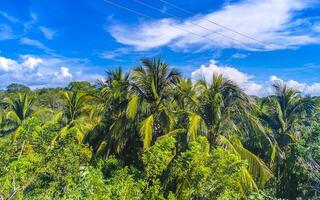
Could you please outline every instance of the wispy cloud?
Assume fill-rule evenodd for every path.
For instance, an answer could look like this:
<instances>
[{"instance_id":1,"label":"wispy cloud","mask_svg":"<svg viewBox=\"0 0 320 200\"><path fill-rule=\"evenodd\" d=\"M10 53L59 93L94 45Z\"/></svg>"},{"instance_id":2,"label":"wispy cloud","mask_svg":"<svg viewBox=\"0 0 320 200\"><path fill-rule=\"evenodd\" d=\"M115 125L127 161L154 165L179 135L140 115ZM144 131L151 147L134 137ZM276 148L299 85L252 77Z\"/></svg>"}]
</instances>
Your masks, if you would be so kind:
<instances>
[{"instance_id":1,"label":"wispy cloud","mask_svg":"<svg viewBox=\"0 0 320 200\"><path fill-rule=\"evenodd\" d=\"M261 50L267 50L295 48L301 45L320 43L320 33L312 31L312 27L300 27L296 22L299 12L312 6L314 1L296 0L244 0L233 4L228 4L220 10L205 14L201 14L182 21L170 18L150 21L144 21L138 24L129 25L117 24L113 24L108 30L111 35L120 43L132 46L139 50L146 50L163 46L168 46L176 50L184 50L197 48L203 50L214 47L219 48L231 48L260 51ZM223 25L256 39L267 45L263 45L240 35L217 26L207 21L207 19L218 22ZM206 37L202 38L173 27L178 27ZM194 23L212 30L212 32L194 25ZM218 32L228 37L211 33L213 32ZM229 36L237 40L237 41L228 38Z\"/></svg>"},{"instance_id":2,"label":"wispy cloud","mask_svg":"<svg viewBox=\"0 0 320 200\"><path fill-rule=\"evenodd\" d=\"M5 12L1 11L0 10L0 15L7 19L8 20L13 23L17 23L20 22L18 19L12 16Z\"/></svg>"},{"instance_id":3,"label":"wispy cloud","mask_svg":"<svg viewBox=\"0 0 320 200\"><path fill-rule=\"evenodd\" d=\"M38 17L35 13L31 12L30 13L30 18L31 18L30 20L23 23L23 25L26 33L27 32L28 32L38 20Z\"/></svg>"},{"instance_id":4,"label":"wispy cloud","mask_svg":"<svg viewBox=\"0 0 320 200\"><path fill-rule=\"evenodd\" d=\"M20 39L20 43L26 45L33 46L46 51L52 51L52 50L42 43L37 40L32 39L25 37L24 37Z\"/></svg>"},{"instance_id":5,"label":"wispy cloud","mask_svg":"<svg viewBox=\"0 0 320 200\"><path fill-rule=\"evenodd\" d=\"M242 59L248 57L248 54L238 53L234 53L236 54L232 55L232 58L238 59Z\"/></svg>"},{"instance_id":6,"label":"wispy cloud","mask_svg":"<svg viewBox=\"0 0 320 200\"><path fill-rule=\"evenodd\" d=\"M313 30L320 33L320 23L316 24L313 26Z\"/></svg>"},{"instance_id":7,"label":"wispy cloud","mask_svg":"<svg viewBox=\"0 0 320 200\"><path fill-rule=\"evenodd\" d=\"M40 30L47 39L52 40L54 37L56 33L57 32L53 30L43 26L40 26L39 28Z\"/></svg>"},{"instance_id":8,"label":"wispy cloud","mask_svg":"<svg viewBox=\"0 0 320 200\"><path fill-rule=\"evenodd\" d=\"M0 41L3 40L13 39L14 37L13 31L12 30L9 26L4 24L0 24Z\"/></svg>"},{"instance_id":9,"label":"wispy cloud","mask_svg":"<svg viewBox=\"0 0 320 200\"><path fill-rule=\"evenodd\" d=\"M130 48L118 48L118 49L107 51L102 52L100 55L101 58L107 59L114 60L122 56L123 55L130 53Z\"/></svg>"}]
</instances>

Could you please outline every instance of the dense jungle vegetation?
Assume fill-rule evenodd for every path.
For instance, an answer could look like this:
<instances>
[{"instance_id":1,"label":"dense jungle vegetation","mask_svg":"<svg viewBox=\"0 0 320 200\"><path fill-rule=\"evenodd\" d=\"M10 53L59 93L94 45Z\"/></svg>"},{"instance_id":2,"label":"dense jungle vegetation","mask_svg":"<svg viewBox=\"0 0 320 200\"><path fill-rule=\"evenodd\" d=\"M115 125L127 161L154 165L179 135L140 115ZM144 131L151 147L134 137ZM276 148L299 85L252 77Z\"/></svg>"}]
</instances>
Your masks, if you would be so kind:
<instances>
[{"instance_id":1,"label":"dense jungle vegetation","mask_svg":"<svg viewBox=\"0 0 320 200\"><path fill-rule=\"evenodd\" d=\"M320 199L320 106L318 98L305 96L279 82L274 85L274 95L262 98L246 95L244 91L233 82L219 75L213 76L210 83L201 80L193 81L183 77L178 71L159 59L143 59L141 65L126 73L120 68L107 72L104 80L93 85L86 81L72 82L65 88L47 88L31 90L26 86L14 83L1 91L0 126L0 199L153 199L196 199L201 200L210 199Z\"/></svg>"}]
</instances>

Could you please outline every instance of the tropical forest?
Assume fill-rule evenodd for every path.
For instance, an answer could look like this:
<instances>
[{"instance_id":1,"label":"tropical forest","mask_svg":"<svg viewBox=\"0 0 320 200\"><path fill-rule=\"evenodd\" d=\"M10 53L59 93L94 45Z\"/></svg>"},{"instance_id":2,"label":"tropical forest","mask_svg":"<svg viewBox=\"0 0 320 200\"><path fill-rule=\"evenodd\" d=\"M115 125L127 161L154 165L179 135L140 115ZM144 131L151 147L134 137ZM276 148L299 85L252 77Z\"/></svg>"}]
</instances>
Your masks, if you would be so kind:
<instances>
[{"instance_id":1,"label":"tropical forest","mask_svg":"<svg viewBox=\"0 0 320 200\"><path fill-rule=\"evenodd\" d=\"M273 94L265 97L249 96L234 82L219 74L213 75L210 81L189 79L176 69L163 60L156 58L149 58L141 60L141 65L129 71L118 68L106 71L104 78L93 83L82 81L74 81L64 88L53 88L31 89L28 86L13 82L1 91L0 138L0 200L23 199L137 199L204 200L252 199L262 200L285 199L320 199L320 98L307 96L281 82L273 84Z\"/></svg>"}]
</instances>

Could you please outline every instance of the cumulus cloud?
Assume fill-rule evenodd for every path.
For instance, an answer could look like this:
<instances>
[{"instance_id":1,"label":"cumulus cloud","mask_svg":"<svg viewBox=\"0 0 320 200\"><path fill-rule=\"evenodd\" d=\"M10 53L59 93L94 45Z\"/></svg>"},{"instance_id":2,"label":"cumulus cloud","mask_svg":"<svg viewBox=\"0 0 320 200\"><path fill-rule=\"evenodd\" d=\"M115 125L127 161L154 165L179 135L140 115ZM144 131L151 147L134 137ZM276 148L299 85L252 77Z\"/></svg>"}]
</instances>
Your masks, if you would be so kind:
<instances>
[{"instance_id":1,"label":"cumulus cloud","mask_svg":"<svg viewBox=\"0 0 320 200\"><path fill-rule=\"evenodd\" d=\"M218 66L217 62L213 60L211 60L208 66L203 65L198 69L192 72L191 75L192 79L196 80L203 79L209 83L213 80L212 79L213 75L221 75L224 77L233 81L242 87L248 94L253 95L259 93L262 88L262 86L253 82L252 80L253 76L245 73L241 72L235 68L227 66Z\"/></svg>"},{"instance_id":2,"label":"cumulus cloud","mask_svg":"<svg viewBox=\"0 0 320 200\"><path fill-rule=\"evenodd\" d=\"M22 58L24 59L24 63L23 61L22 66L24 66L32 70L36 68L37 66L43 62L42 59L38 58L35 58L29 55L23 55Z\"/></svg>"},{"instance_id":3,"label":"cumulus cloud","mask_svg":"<svg viewBox=\"0 0 320 200\"><path fill-rule=\"evenodd\" d=\"M60 74L58 73L55 75L59 76L60 75L64 78L71 78L72 76L73 75L69 72L69 68L65 67L61 67L60 70Z\"/></svg>"},{"instance_id":4,"label":"cumulus cloud","mask_svg":"<svg viewBox=\"0 0 320 200\"><path fill-rule=\"evenodd\" d=\"M263 96L267 96L273 94L274 91L272 85L276 83L284 83L289 87L297 90L301 92L305 95L320 96L320 83L310 83L312 84L303 83L293 80L285 81L274 75L270 76L264 83L258 83L253 80L254 76L242 72L233 67L225 66L218 65L217 61L211 60L207 66L203 65L191 73L192 80L196 80L203 79L209 83L212 81L213 75L221 75L226 78L238 84L246 93L250 95Z\"/></svg>"},{"instance_id":5,"label":"cumulus cloud","mask_svg":"<svg viewBox=\"0 0 320 200\"><path fill-rule=\"evenodd\" d=\"M30 55L23 55L18 59L16 60L4 57L0 57L0 79L2 80L0 84L0 88L5 88L9 84L13 82L23 83L33 88L44 87L66 86L70 81L83 80L94 82L98 79L101 79L101 76L96 74L83 74L80 68L81 67L75 68L75 65L80 65L80 61L76 59L47 58L41 58Z\"/></svg>"},{"instance_id":6,"label":"cumulus cloud","mask_svg":"<svg viewBox=\"0 0 320 200\"><path fill-rule=\"evenodd\" d=\"M17 68L18 64L14 60L5 58L4 57L0 57L0 71L5 72L13 71Z\"/></svg>"},{"instance_id":7,"label":"cumulus cloud","mask_svg":"<svg viewBox=\"0 0 320 200\"><path fill-rule=\"evenodd\" d=\"M278 82L286 84L289 87L299 91L306 95L319 96L320 96L320 83L310 83L312 84L303 83L293 80L285 81L281 79L276 76L270 76L269 81L269 82L273 84Z\"/></svg>"},{"instance_id":8,"label":"cumulus cloud","mask_svg":"<svg viewBox=\"0 0 320 200\"><path fill-rule=\"evenodd\" d=\"M242 84L247 82L253 77L249 75L241 72L234 68L226 66L218 66L216 61L215 60L211 60L209 65L207 66L204 65L200 66L200 68L191 73L192 78L197 79L204 79L208 82L212 81L212 77L215 73L215 75L221 75L231 80L232 80L238 84Z\"/></svg>"},{"instance_id":9,"label":"cumulus cloud","mask_svg":"<svg viewBox=\"0 0 320 200\"><path fill-rule=\"evenodd\" d=\"M174 49L181 50L197 47L202 49L206 49L214 47L221 48L233 48L251 50L268 50L294 48L298 46L320 42L320 35L310 27L303 27L303 29L296 23L298 12L310 7L314 1L298 0L243 0L237 3L225 5L222 9L206 14L199 14L183 21L179 21L171 18L157 20L145 21L138 24L131 25L115 24L108 28L109 33L120 43L132 46L139 50L145 50L163 46L169 46ZM208 22L208 20L214 21L263 42L265 44L273 44L271 45L262 45L252 40ZM187 30L205 37L197 37L196 35L186 32L181 29ZM211 30L210 31L194 25L194 23ZM241 41L241 43L231 39L229 37ZM213 32L218 32L228 37L217 34Z\"/></svg>"}]
</instances>

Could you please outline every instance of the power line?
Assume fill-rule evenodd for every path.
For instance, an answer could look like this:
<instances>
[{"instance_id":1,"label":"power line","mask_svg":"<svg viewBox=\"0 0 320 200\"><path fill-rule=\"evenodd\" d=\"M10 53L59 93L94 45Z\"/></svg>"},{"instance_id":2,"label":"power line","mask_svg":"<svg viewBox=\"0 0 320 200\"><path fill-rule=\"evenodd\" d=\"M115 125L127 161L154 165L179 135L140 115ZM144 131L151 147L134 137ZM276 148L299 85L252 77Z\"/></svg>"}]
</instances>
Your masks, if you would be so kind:
<instances>
[{"instance_id":1,"label":"power line","mask_svg":"<svg viewBox=\"0 0 320 200\"><path fill-rule=\"evenodd\" d=\"M217 31L212 30L201 25L200 25L189 21L185 22L195 26L199 27L208 31L211 33L220 35L221 36L235 41L242 44L246 45L246 43L244 42L227 35L221 33ZM165 12L160 9L153 6L149 4L143 2L139 0L131 0L143 6L151 9L166 15L172 17L176 18L180 18L180 19L182 18L176 15Z\"/></svg>"},{"instance_id":2,"label":"power line","mask_svg":"<svg viewBox=\"0 0 320 200\"><path fill-rule=\"evenodd\" d=\"M126 10L139 16L140 16L154 20L157 20L157 18L152 17L148 15L142 13L138 11L132 9L126 6L122 5L119 4L109 0L103 0L107 3L116 7ZM193 32L186 29L182 28L181 27L170 24L168 24L168 25L185 32L189 33L198 37L201 38L209 39L211 41L216 43L217 42L211 39L207 37L210 35L208 35L204 36Z\"/></svg>"},{"instance_id":3,"label":"power line","mask_svg":"<svg viewBox=\"0 0 320 200\"><path fill-rule=\"evenodd\" d=\"M204 19L212 24L213 24L227 30L242 36L255 41L259 43L264 45L265 46L269 46L269 45L251 36L244 34L226 26L220 24L214 21L207 18L204 18ZM182 8L178 6L173 3L169 2L166 0L157 0L165 4L170 5L170 6L175 8L183 12L193 16L197 14L193 12L186 9Z\"/></svg>"},{"instance_id":4,"label":"power line","mask_svg":"<svg viewBox=\"0 0 320 200\"><path fill-rule=\"evenodd\" d=\"M126 10L139 16L140 16L154 20L156 20L156 18L149 16L140 12L134 10L125 6L119 4L108 0L104 0L105 2L122 9ZM180 30L184 31L197 36L202 38L206 38L206 36L203 36L199 34L195 33L192 32L182 28L174 25L168 24L168 25Z\"/></svg>"}]
</instances>

